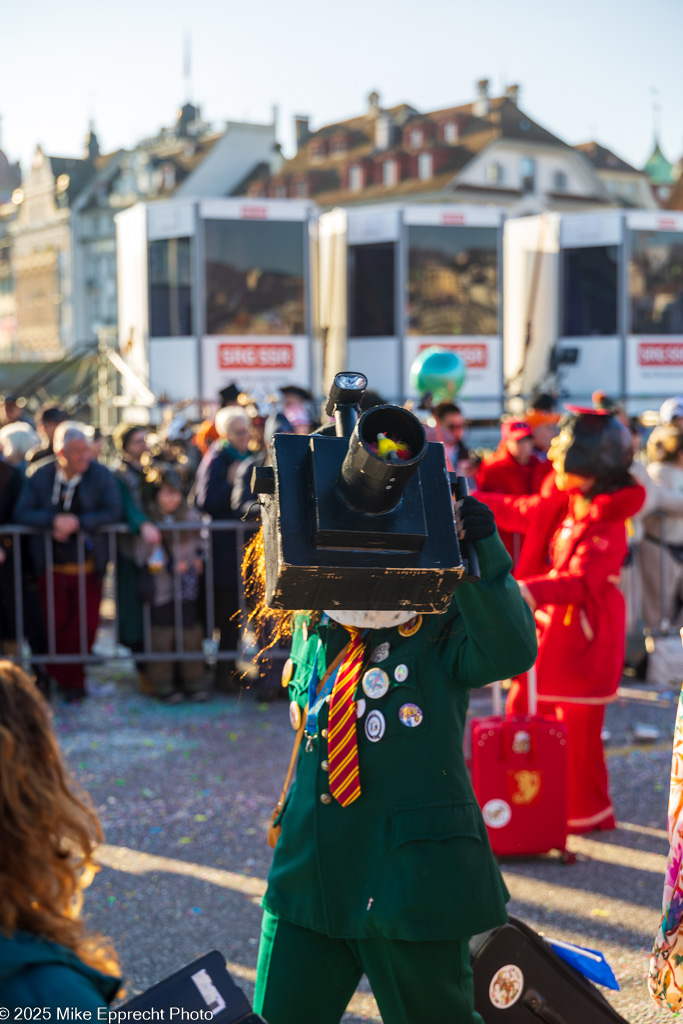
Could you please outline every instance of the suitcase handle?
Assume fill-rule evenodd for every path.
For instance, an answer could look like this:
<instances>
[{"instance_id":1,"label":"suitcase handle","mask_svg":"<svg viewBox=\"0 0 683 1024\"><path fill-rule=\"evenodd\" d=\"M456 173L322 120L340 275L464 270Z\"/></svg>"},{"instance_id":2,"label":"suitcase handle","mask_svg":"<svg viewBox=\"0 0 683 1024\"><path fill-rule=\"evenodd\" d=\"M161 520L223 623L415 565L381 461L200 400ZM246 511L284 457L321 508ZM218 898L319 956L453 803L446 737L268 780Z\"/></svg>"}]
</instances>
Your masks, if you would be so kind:
<instances>
[{"instance_id":1,"label":"suitcase handle","mask_svg":"<svg viewBox=\"0 0 683 1024\"><path fill-rule=\"evenodd\" d=\"M535 663L527 672L527 702L528 714L533 717L537 714L538 706L538 699L537 682L536 667Z\"/></svg>"},{"instance_id":2,"label":"suitcase handle","mask_svg":"<svg viewBox=\"0 0 683 1024\"><path fill-rule=\"evenodd\" d=\"M522 1002L538 1019L548 1024L568 1024L565 1018L557 1011L551 1008L543 997L538 992L533 989L528 989L524 994Z\"/></svg>"}]
</instances>

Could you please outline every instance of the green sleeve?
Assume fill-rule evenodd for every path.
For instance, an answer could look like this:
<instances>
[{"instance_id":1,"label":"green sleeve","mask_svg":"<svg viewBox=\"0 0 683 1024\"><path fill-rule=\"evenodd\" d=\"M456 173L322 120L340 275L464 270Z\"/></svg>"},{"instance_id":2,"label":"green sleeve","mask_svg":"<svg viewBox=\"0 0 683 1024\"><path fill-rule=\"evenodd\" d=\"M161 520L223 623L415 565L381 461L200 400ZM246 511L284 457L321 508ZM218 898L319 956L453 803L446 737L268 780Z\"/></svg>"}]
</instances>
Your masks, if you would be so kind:
<instances>
[{"instance_id":1,"label":"green sleeve","mask_svg":"<svg viewBox=\"0 0 683 1024\"><path fill-rule=\"evenodd\" d=\"M138 534L141 524L148 521L148 517L135 505L130 491L127 485L121 479L117 478L117 482L121 492L123 508L123 517L132 534Z\"/></svg>"},{"instance_id":2,"label":"green sleeve","mask_svg":"<svg viewBox=\"0 0 683 1024\"><path fill-rule=\"evenodd\" d=\"M536 632L533 614L522 597L517 583L511 575L511 560L496 532L490 537L476 543L480 566L481 578L478 582L461 584L456 590L454 600L438 639L439 657L449 676L464 685L475 688L522 673L533 665L537 653Z\"/></svg>"},{"instance_id":3,"label":"green sleeve","mask_svg":"<svg viewBox=\"0 0 683 1024\"><path fill-rule=\"evenodd\" d=\"M290 701L296 701L303 709L308 701L308 689L314 662L317 654L319 675L325 672L325 652L319 649L319 638L313 630L305 640L302 628L304 621L308 622L308 616L303 616L298 619L294 628L291 652L291 657L294 667L292 678L289 687Z\"/></svg>"}]
</instances>

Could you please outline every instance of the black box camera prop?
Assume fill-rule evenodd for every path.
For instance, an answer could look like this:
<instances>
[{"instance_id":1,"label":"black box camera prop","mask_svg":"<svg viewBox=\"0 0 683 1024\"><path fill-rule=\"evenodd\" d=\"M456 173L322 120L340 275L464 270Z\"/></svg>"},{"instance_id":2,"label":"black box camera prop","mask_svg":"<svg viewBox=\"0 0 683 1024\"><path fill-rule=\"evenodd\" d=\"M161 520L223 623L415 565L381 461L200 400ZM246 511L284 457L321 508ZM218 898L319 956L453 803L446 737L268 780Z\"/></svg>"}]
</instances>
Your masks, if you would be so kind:
<instances>
[{"instance_id":1,"label":"black box camera prop","mask_svg":"<svg viewBox=\"0 0 683 1024\"><path fill-rule=\"evenodd\" d=\"M456 585L476 572L463 558L454 521L451 485L442 444L427 442L423 426L411 412L392 405L377 406L360 415L359 402L368 383L362 374L344 373L336 375L326 409L335 419L335 427L307 436L275 433L269 448L270 465L255 469L251 485L261 504L266 568L266 604L283 609L399 610L403 608L425 613L442 612L448 607Z\"/></svg>"}]
</instances>

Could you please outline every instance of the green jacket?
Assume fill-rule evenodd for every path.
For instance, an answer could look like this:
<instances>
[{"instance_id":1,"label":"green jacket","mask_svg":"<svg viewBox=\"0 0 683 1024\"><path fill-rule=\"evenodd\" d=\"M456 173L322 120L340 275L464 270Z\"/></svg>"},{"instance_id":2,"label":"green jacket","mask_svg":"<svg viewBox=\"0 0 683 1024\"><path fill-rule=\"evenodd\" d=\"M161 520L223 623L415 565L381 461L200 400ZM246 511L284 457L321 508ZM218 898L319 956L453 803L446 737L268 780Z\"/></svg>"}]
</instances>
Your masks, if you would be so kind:
<instances>
[{"instance_id":1,"label":"green jacket","mask_svg":"<svg viewBox=\"0 0 683 1024\"><path fill-rule=\"evenodd\" d=\"M52 1024L56 1021L56 1010L69 1007L92 1012L92 1021L98 1021L97 1011L111 1002L120 986L120 979L105 975L83 963L71 950L27 933L16 933L8 937L0 934L0 1006L10 1010L9 1021L14 1020L14 1011L24 1007L50 1008Z\"/></svg>"},{"instance_id":2,"label":"green jacket","mask_svg":"<svg viewBox=\"0 0 683 1024\"><path fill-rule=\"evenodd\" d=\"M414 941L465 938L505 922L508 894L493 855L464 762L463 739L470 690L527 670L536 658L535 621L510 573L510 559L497 534L477 544L482 581L459 586L447 613L423 617L421 629L411 637L402 637L397 628L376 630L367 635L366 662L379 645L389 644L389 653L377 666L389 676L389 692L375 700L362 691L363 668L355 698L366 702L357 724L361 796L346 808L327 800L328 776L321 763L327 758L327 741L319 735L327 725L328 704L324 704L318 720L318 739L302 744L295 780L281 816L282 833L276 849L262 905L292 923L335 937L356 938L380 937ZM348 632L333 622L311 626L305 618L294 634L291 658L294 664L289 696L304 709L313 662L318 651L320 677L348 640ZM375 742L367 738L364 722L374 709L385 717L385 734ZM404 704L416 704L423 715L420 724L409 728L398 716Z\"/></svg>"}]
</instances>

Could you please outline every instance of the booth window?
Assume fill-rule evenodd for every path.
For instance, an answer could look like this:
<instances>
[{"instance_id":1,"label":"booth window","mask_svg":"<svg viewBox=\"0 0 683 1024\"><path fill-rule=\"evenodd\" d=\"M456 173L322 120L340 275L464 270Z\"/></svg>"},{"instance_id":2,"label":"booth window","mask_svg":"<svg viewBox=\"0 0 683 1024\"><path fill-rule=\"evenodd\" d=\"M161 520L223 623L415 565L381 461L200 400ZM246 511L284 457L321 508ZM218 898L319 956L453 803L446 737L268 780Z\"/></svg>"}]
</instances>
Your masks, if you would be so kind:
<instances>
[{"instance_id":1,"label":"booth window","mask_svg":"<svg viewBox=\"0 0 683 1024\"><path fill-rule=\"evenodd\" d=\"M206 313L208 335L249 335L270 336L303 334L305 329L304 302L304 224L299 221L206 220L205 224L207 308Z\"/></svg>"},{"instance_id":2,"label":"booth window","mask_svg":"<svg viewBox=\"0 0 683 1024\"><path fill-rule=\"evenodd\" d=\"M617 290L618 274L618 257L616 245L566 249L564 254L563 311L563 325L562 336L571 337L613 336L617 334L618 302Z\"/></svg>"},{"instance_id":3,"label":"booth window","mask_svg":"<svg viewBox=\"0 0 683 1024\"><path fill-rule=\"evenodd\" d=\"M631 334L683 335L683 233L666 231L631 231L632 249L629 270L629 292L631 308Z\"/></svg>"},{"instance_id":4,"label":"booth window","mask_svg":"<svg viewBox=\"0 0 683 1024\"><path fill-rule=\"evenodd\" d=\"M193 333L192 306L192 284L191 239L186 237L153 241L149 243L148 252L150 307L150 337L171 337L188 336Z\"/></svg>"},{"instance_id":5,"label":"booth window","mask_svg":"<svg viewBox=\"0 0 683 1024\"><path fill-rule=\"evenodd\" d=\"M408 231L409 257L408 290L409 306L409 333L413 335L498 335L498 230L494 227L409 226Z\"/></svg>"},{"instance_id":6,"label":"booth window","mask_svg":"<svg viewBox=\"0 0 683 1024\"><path fill-rule=\"evenodd\" d=\"M395 333L395 246L393 242L375 244L351 245L348 250L349 328L349 337L392 337Z\"/></svg>"}]
</instances>

